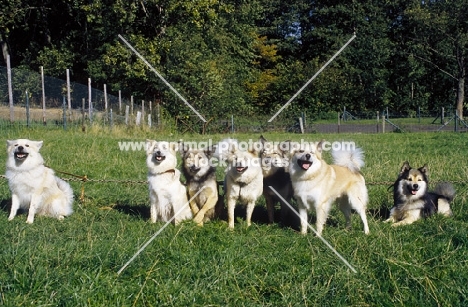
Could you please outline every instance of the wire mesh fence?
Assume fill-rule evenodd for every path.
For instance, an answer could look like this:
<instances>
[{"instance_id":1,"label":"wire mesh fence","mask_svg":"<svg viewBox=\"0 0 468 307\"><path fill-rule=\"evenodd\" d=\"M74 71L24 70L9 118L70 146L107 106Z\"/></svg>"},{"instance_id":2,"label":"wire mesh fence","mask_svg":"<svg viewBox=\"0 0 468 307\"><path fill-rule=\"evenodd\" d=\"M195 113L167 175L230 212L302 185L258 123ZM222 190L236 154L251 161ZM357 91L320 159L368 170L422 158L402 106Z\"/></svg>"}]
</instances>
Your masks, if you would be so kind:
<instances>
[{"instance_id":1,"label":"wire mesh fence","mask_svg":"<svg viewBox=\"0 0 468 307\"><path fill-rule=\"evenodd\" d=\"M335 113L328 112L326 117L314 114L308 114L306 109L295 117L280 115L271 122L267 121L276 110L259 114L227 114L221 117L203 114L207 122L202 122L199 117L191 113L172 117L165 111L161 101L146 101L131 97L124 97L107 93L104 86L103 90L93 88L90 83L86 85L46 76L38 72L11 68L12 103L10 103L8 84L8 73L6 67L0 67L0 127L23 126L31 127L66 128L75 126L84 127L88 125L115 126L142 126L158 129L174 129L182 133L232 133L239 132L258 133L274 131L296 133L378 133L401 132L433 132L448 131L467 132L468 126L451 108L442 108L436 112L430 112L418 109L406 114L396 114L387 109L383 111L372 111L358 114L349 112L345 109Z\"/></svg>"}]
</instances>

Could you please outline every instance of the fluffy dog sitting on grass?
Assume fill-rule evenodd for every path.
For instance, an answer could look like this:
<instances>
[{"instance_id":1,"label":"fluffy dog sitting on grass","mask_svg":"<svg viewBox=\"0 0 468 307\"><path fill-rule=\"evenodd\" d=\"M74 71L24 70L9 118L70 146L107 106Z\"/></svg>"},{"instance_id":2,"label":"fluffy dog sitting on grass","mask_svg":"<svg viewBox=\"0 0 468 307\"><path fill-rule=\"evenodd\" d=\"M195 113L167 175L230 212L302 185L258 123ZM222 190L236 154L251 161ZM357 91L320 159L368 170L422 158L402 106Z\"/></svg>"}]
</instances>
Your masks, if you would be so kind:
<instances>
[{"instance_id":1,"label":"fluffy dog sitting on grass","mask_svg":"<svg viewBox=\"0 0 468 307\"><path fill-rule=\"evenodd\" d=\"M27 139L7 140L7 150L8 156L6 166L6 175L12 195L12 204L9 219L10 221L16 216L18 209L28 209L27 223L33 223L35 215L37 214L56 218L60 220L73 213L73 192L69 184L54 175L54 171L44 165L44 161L39 151L43 143L42 141L32 141Z\"/></svg>"},{"instance_id":2,"label":"fluffy dog sitting on grass","mask_svg":"<svg viewBox=\"0 0 468 307\"><path fill-rule=\"evenodd\" d=\"M213 150L209 148L204 150L198 149L193 149L188 146L181 145L181 152L183 163L182 171L187 182L188 196L191 199L190 204L191 209L194 216L194 222L201 226L204 223L215 217L215 209L218 199L218 186L216 178L216 167L210 163L213 154Z\"/></svg>"},{"instance_id":3,"label":"fluffy dog sitting on grass","mask_svg":"<svg viewBox=\"0 0 468 307\"><path fill-rule=\"evenodd\" d=\"M147 140L146 143L147 156L146 161L148 169L148 174L151 222L156 223L158 220L166 222L170 221L175 216L172 223L176 224L183 220L192 218L192 213L188 204L186 190L185 186L180 182L180 171L176 168L177 164L177 159L176 154L178 147L177 143L161 142L153 140Z\"/></svg>"}]
</instances>

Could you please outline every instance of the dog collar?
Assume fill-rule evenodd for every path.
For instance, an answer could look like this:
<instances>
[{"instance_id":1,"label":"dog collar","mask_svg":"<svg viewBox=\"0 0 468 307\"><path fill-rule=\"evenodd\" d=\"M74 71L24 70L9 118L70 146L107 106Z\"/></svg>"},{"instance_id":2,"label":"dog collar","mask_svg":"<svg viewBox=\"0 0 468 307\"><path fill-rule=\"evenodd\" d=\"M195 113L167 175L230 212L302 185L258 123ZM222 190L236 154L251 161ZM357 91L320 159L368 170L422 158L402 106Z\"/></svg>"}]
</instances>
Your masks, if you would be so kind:
<instances>
[{"instance_id":1,"label":"dog collar","mask_svg":"<svg viewBox=\"0 0 468 307\"><path fill-rule=\"evenodd\" d=\"M175 174L175 169L170 169L163 172L157 174L159 175L166 174L166 173L170 173Z\"/></svg>"}]
</instances>

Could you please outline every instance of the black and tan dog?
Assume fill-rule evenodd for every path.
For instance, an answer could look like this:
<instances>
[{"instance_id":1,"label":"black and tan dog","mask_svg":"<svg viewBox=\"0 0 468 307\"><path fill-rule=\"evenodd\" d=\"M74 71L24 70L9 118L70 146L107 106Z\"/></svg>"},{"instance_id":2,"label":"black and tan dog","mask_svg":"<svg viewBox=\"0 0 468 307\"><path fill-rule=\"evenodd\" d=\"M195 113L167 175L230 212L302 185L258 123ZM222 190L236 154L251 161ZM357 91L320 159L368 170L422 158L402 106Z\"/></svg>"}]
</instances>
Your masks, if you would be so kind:
<instances>
[{"instance_id":1,"label":"black and tan dog","mask_svg":"<svg viewBox=\"0 0 468 307\"><path fill-rule=\"evenodd\" d=\"M427 165L417 169L410 166L408 162L404 162L397 179L393 185L394 205L390 211L390 216L385 222L395 223L391 226L407 225L412 223L421 218L428 217L436 213L439 213L449 217L452 213L449 203L453 201L455 194L455 190L452 184L446 182L438 184L433 192L428 192L428 169Z\"/></svg>"}]
</instances>

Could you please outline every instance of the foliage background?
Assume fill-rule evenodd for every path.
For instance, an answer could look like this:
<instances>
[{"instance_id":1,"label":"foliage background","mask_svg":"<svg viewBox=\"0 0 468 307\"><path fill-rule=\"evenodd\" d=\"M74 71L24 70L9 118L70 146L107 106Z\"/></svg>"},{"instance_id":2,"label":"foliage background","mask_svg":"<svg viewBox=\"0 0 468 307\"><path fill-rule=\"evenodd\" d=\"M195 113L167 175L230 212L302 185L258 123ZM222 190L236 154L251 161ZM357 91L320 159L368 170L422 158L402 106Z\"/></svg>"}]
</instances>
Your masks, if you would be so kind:
<instances>
[{"instance_id":1,"label":"foliage background","mask_svg":"<svg viewBox=\"0 0 468 307\"><path fill-rule=\"evenodd\" d=\"M449 1L383 0L348 1L301 0L289 1L271 0L235 1L204 0L188 1L150 0L146 1L14 0L0 6L0 42L4 56L9 52L14 66L36 70L43 65L46 75L63 78L66 68L71 69L73 80L85 84L90 77L99 89L103 83L109 85L111 91L123 90L123 96L149 100L161 99L172 116L190 113L153 73L119 41L118 34L123 35L138 50L203 114L215 116L232 113L250 116L265 109L278 110L355 32L358 36L327 70L309 86L285 112L295 116L303 110L313 114L346 109L353 112L380 111L388 107L396 112L407 113L419 107L431 112L442 106L463 108L468 46L468 29L466 4L464 0Z\"/></svg>"}]
</instances>

